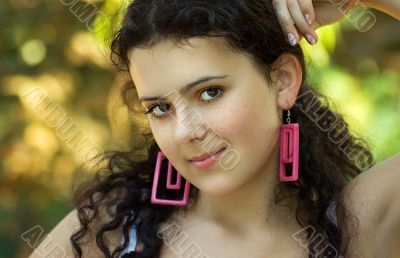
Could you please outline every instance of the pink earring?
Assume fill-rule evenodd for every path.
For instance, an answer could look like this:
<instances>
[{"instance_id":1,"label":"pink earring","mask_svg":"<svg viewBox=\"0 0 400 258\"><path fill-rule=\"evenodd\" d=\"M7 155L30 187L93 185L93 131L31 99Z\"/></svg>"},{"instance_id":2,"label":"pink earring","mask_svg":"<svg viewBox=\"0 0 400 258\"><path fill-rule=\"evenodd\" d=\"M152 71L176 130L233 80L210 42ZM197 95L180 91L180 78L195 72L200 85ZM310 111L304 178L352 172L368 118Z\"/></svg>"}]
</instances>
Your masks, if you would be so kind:
<instances>
[{"instance_id":1,"label":"pink earring","mask_svg":"<svg viewBox=\"0 0 400 258\"><path fill-rule=\"evenodd\" d=\"M151 203L155 204L168 205L185 206L188 204L188 200L190 189L190 183L187 179L186 181L183 198L182 200L177 200L161 199L157 198L157 192L160 173L162 160L163 160L165 156L161 150L158 153L156 165L154 178L153 182L151 198ZM166 188L170 190L180 190L181 186L181 179L182 177L177 170L177 174L176 183L174 184L171 183L172 177L172 165L170 161L168 161L167 184Z\"/></svg>"},{"instance_id":2,"label":"pink earring","mask_svg":"<svg viewBox=\"0 0 400 258\"><path fill-rule=\"evenodd\" d=\"M290 123L290 110L288 110L288 115L286 120L287 124L282 124L280 128L280 182L297 181L298 179L298 171L299 149L299 123ZM285 164L291 164L291 175L287 175Z\"/></svg>"}]
</instances>

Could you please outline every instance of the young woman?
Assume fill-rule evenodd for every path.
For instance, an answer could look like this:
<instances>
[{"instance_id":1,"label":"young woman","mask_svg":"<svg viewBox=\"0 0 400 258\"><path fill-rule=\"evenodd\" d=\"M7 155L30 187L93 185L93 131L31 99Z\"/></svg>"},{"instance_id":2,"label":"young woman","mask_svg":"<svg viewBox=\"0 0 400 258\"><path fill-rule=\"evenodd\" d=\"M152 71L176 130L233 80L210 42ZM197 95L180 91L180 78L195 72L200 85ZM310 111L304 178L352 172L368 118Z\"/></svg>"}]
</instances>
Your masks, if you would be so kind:
<instances>
[{"instance_id":1,"label":"young woman","mask_svg":"<svg viewBox=\"0 0 400 258\"><path fill-rule=\"evenodd\" d=\"M200 1L178 0L136 0L129 5L120 29L112 42L112 61L131 78L122 92L126 102L136 113L141 107L148 118L149 133L144 135L146 144L132 146L132 152L113 152L106 155L109 164L96 180L81 187L76 193L76 208L50 234L46 242L63 247L56 257L232 257L400 257L400 208L398 184L400 177L400 155L395 156L376 165L372 155L362 140L351 134L341 115L330 109L323 96L308 84L302 48L296 43L304 36L311 45L318 40L314 29L339 20L358 3L299 0L238 0ZM362 4L400 18L400 4L398 0L376 0ZM31 257L46 257L40 255L43 243ZM146 151L145 155L140 155L140 147Z\"/></svg>"}]
</instances>

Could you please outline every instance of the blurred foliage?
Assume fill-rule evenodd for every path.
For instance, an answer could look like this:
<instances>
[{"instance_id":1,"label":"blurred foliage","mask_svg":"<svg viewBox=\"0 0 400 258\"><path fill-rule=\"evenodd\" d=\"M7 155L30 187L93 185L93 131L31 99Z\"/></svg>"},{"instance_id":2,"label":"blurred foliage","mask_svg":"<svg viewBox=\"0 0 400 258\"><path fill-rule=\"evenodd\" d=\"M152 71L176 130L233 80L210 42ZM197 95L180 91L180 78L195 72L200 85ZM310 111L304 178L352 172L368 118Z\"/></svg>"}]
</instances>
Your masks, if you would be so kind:
<instances>
[{"instance_id":1,"label":"blurred foliage","mask_svg":"<svg viewBox=\"0 0 400 258\"><path fill-rule=\"evenodd\" d=\"M0 5L0 54L0 155L0 257L27 257L34 249L20 236L38 224L46 234L72 209L71 194L71 182L85 176L73 172L85 159L60 132L61 125L53 126L58 116L69 117L81 131L92 140L92 144L107 149L122 145L130 127L129 117L118 94L119 79L109 62L107 46L110 39L110 33L116 29L127 1L110 0L101 1L8 0ZM347 20L318 29L319 43L313 47L301 41L306 54L309 79L315 86L320 88L330 97L335 108L344 115L354 131L368 140L378 160L382 160L400 151L400 131L397 127L400 123L400 34L393 33L399 22L390 17L374 11L378 22L367 32L360 32ZM40 97L46 97L52 108L58 107L63 111L52 116L45 107L35 106L36 100ZM116 119L109 119L113 113Z\"/></svg>"}]
</instances>

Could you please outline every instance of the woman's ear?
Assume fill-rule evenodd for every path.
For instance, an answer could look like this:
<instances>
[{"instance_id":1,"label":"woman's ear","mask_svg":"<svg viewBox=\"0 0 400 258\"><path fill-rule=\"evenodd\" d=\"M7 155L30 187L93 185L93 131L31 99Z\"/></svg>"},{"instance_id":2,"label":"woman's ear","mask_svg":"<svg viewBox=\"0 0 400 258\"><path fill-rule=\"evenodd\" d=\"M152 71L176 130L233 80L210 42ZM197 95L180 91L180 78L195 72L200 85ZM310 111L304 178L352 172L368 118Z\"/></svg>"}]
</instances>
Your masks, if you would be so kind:
<instances>
[{"instance_id":1,"label":"woman's ear","mask_svg":"<svg viewBox=\"0 0 400 258\"><path fill-rule=\"evenodd\" d=\"M301 66L297 57L292 54L284 53L275 61L272 65L273 70L272 75L274 86L277 90L277 103L279 107L284 110L290 109L294 104L298 94L301 85L302 79L302 70Z\"/></svg>"}]
</instances>

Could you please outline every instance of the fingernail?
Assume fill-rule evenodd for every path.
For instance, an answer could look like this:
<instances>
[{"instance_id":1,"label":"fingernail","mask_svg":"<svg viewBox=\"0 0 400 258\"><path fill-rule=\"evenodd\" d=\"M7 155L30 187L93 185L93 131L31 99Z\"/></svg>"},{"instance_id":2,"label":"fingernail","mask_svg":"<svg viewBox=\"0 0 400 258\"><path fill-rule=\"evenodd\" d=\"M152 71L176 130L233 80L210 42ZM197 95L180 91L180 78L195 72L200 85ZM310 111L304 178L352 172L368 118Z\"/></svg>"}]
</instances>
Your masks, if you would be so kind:
<instances>
[{"instance_id":1,"label":"fingernail","mask_svg":"<svg viewBox=\"0 0 400 258\"><path fill-rule=\"evenodd\" d=\"M291 46L292 46L296 45L297 41L297 39L293 33L288 33L288 41Z\"/></svg>"},{"instance_id":2,"label":"fingernail","mask_svg":"<svg viewBox=\"0 0 400 258\"><path fill-rule=\"evenodd\" d=\"M312 24L311 17L308 13L305 13L305 18L308 24L311 25Z\"/></svg>"},{"instance_id":3,"label":"fingernail","mask_svg":"<svg viewBox=\"0 0 400 258\"><path fill-rule=\"evenodd\" d=\"M315 39L312 35L308 34L306 34L307 41L311 44L313 45L316 44L316 40Z\"/></svg>"}]
</instances>

